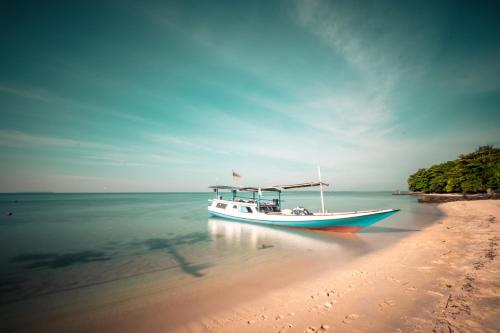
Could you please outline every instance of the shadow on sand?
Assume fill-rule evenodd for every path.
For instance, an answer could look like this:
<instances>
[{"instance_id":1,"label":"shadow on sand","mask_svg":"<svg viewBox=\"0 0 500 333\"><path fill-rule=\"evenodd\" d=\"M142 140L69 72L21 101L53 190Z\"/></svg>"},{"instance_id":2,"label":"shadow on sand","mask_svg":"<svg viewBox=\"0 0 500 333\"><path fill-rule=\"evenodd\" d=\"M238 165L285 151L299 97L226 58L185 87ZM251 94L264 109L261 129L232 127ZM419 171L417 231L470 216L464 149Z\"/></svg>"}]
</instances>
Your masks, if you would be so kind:
<instances>
[{"instance_id":1,"label":"shadow on sand","mask_svg":"<svg viewBox=\"0 0 500 333\"><path fill-rule=\"evenodd\" d=\"M78 252L73 252L60 254L52 253L33 253L23 254L16 256L11 259L12 262L21 262L28 263L26 267L30 269L43 268L50 268L54 269L85 263L99 261L106 261L111 259L111 257L102 252L90 251L80 251Z\"/></svg>"},{"instance_id":2,"label":"shadow on sand","mask_svg":"<svg viewBox=\"0 0 500 333\"><path fill-rule=\"evenodd\" d=\"M155 238L149 239L143 242L149 249L150 251L161 250L166 250L178 264L182 271L194 277L201 277L205 275L201 271L209 267L209 264L192 264L176 250L176 246L181 245L188 244L190 245L201 242L206 242L211 240L210 236L206 233L193 233L170 238Z\"/></svg>"}]
</instances>

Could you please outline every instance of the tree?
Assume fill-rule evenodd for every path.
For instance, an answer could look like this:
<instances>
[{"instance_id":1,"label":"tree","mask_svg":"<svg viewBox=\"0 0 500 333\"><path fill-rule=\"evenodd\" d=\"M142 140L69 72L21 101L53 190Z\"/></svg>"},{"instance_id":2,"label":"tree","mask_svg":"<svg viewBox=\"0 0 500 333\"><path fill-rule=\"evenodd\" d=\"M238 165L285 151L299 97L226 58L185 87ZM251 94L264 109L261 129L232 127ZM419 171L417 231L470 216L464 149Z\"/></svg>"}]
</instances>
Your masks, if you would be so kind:
<instances>
[{"instance_id":1,"label":"tree","mask_svg":"<svg viewBox=\"0 0 500 333\"><path fill-rule=\"evenodd\" d=\"M420 169L408 177L408 186L411 191L417 191L427 193L454 193L458 192L473 193L484 192L489 189L496 190L500 190L500 149L494 147L489 145L479 147L474 153L465 154L461 154L456 160L434 165L426 169Z\"/></svg>"}]
</instances>

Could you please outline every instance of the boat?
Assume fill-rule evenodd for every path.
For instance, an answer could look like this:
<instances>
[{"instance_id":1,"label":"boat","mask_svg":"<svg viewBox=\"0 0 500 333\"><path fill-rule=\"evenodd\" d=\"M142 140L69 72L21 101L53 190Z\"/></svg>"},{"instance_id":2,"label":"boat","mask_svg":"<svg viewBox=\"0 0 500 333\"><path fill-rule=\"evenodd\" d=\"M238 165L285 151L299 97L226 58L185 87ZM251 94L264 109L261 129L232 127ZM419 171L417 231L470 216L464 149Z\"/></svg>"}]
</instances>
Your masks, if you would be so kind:
<instances>
[{"instance_id":1,"label":"boat","mask_svg":"<svg viewBox=\"0 0 500 333\"><path fill-rule=\"evenodd\" d=\"M276 185L264 187L240 187L224 185L209 186L215 192L215 197L209 200L208 211L210 215L221 218L250 223L296 228L314 229L352 233L356 232L363 228L374 224L398 212L400 209L383 209L346 212L326 212L324 206L323 186L330 185L321 181L320 175L320 181L283 185ZM304 188L309 187L320 187L321 211L314 213L303 207L298 207L291 209L282 209L281 193L285 190ZM275 195L272 199L264 198L263 193ZM252 194L246 197L245 194ZM226 194L230 194L229 199Z\"/></svg>"}]
</instances>

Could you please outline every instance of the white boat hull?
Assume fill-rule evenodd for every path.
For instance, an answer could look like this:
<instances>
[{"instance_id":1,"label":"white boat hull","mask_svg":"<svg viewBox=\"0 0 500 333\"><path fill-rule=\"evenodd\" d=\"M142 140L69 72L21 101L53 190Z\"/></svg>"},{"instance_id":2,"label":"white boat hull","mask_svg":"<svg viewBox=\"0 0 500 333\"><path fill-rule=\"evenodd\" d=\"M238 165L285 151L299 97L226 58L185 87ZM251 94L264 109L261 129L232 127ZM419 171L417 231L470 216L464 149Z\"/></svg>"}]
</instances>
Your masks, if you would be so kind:
<instances>
[{"instance_id":1,"label":"white boat hull","mask_svg":"<svg viewBox=\"0 0 500 333\"><path fill-rule=\"evenodd\" d=\"M221 209L214 204L208 207L209 214L222 218L244 222L264 224L287 227L318 229L322 229L345 232L355 232L364 227L366 227L394 214L400 210L397 209L390 209L363 211L339 213L330 213L306 215L287 215L279 213L264 213L256 211L250 213L241 211L237 209ZM228 206L233 203L227 202Z\"/></svg>"}]
</instances>

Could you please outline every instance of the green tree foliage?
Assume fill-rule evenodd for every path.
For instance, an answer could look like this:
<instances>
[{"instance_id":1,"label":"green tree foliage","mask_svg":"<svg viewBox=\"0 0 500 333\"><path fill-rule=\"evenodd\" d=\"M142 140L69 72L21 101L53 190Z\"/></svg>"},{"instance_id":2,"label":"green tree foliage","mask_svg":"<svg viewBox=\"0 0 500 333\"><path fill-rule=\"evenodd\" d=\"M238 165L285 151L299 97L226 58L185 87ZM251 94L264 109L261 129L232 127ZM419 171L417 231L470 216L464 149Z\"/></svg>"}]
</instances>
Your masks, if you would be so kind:
<instances>
[{"instance_id":1,"label":"green tree foliage","mask_svg":"<svg viewBox=\"0 0 500 333\"><path fill-rule=\"evenodd\" d=\"M485 192L489 189L497 191L500 189L500 149L489 145L480 147L473 153L460 155L456 160L440 164L434 165L426 169L420 169L408 178L408 183L410 191L415 191L427 193L454 193L458 192L471 193Z\"/></svg>"}]
</instances>

